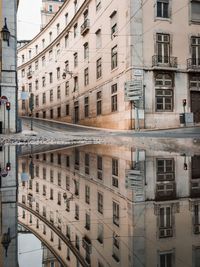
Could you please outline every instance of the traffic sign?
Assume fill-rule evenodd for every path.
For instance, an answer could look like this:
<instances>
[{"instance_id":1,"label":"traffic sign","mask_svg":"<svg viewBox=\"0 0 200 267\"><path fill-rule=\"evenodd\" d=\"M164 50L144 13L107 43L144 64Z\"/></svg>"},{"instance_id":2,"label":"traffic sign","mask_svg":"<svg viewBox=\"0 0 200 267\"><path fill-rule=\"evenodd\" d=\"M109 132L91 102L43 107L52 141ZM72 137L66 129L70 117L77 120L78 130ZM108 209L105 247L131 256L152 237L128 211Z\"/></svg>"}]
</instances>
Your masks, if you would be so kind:
<instances>
[{"instance_id":1,"label":"traffic sign","mask_svg":"<svg viewBox=\"0 0 200 267\"><path fill-rule=\"evenodd\" d=\"M1 98L0 99L2 104L3 104L7 103L8 99L6 96L1 96Z\"/></svg>"},{"instance_id":2,"label":"traffic sign","mask_svg":"<svg viewBox=\"0 0 200 267\"><path fill-rule=\"evenodd\" d=\"M9 172L5 169L4 168L1 172L1 176L3 177L7 177L8 173Z\"/></svg>"}]
</instances>

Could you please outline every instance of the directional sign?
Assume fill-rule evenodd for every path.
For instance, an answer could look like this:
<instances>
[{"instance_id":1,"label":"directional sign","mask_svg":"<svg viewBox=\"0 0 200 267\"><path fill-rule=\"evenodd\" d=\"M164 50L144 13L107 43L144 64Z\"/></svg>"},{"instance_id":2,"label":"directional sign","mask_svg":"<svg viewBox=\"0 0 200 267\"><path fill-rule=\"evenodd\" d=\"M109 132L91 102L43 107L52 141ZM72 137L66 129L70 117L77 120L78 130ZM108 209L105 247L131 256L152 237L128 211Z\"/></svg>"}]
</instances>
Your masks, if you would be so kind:
<instances>
[{"instance_id":1,"label":"directional sign","mask_svg":"<svg viewBox=\"0 0 200 267\"><path fill-rule=\"evenodd\" d=\"M4 168L1 172L1 176L3 177L7 177L8 173L8 170L7 172Z\"/></svg>"},{"instance_id":2,"label":"directional sign","mask_svg":"<svg viewBox=\"0 0 200 267\"><path fill-rule=\"evenodd\" d=\"M7 103L8 99L6 96L2 96L0 99L2 104L3 104Z\"/></svg>"},{"instance_id":3,"label":"directional sign","mask_svg":"<svg viewBox=\"0 0 200 267\"><path fill-rule=\"evenodd\" d=\"M134 81L129 81L125 83L125 101L131 101L138 100L142 99L143 89L143 87L142 80L132 80Z\"/></svg>"}]
</instances>

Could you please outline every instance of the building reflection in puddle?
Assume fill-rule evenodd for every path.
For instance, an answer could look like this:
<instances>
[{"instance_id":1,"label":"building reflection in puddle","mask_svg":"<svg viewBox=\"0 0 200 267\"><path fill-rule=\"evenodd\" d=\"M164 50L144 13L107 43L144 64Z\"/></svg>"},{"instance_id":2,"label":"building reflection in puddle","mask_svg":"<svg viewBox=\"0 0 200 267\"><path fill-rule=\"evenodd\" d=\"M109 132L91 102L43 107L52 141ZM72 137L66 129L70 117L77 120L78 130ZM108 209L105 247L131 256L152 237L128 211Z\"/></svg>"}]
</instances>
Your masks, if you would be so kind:
<instances>
[{"instance_id":1,"label":"building reflection in puddle","mask_svg":"<svg viewBox=\"0 0 200 267\"><path fill-rule=\"evenodd\" d=\"M16 148L13 146L7 146L3 147L0 147L0 208L0 240L1 238L0 247L0 266L5 267L16 267L17 259L17 181L16 158Z\"/></svg>"},{"instance_id":2,"label":"building reflection in puddle","mask_svg":"<svg viewBox=\"0 0 200 267\"><path fill-rule=\"evenodd\" d=\"M145 266L173 267L178 266L200 266L200 216L199 212L200 202L200 156L182 155L176 153L162 152L150 150L146 151L133 148L119 147L104 145L90 145L81 147L70 148L19 157L19 186L18 219L20 224L38 237L63 266L132 266L136 267Z\"/></svg>"}]
</instances>

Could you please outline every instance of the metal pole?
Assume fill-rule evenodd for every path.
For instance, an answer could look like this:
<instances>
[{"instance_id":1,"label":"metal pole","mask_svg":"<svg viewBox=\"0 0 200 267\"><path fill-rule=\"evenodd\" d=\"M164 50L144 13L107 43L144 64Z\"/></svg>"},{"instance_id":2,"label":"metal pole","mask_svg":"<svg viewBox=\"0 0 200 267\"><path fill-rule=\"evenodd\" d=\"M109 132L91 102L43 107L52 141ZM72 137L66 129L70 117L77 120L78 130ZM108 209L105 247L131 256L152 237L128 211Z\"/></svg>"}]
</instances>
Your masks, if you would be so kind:
<instances>
[{"instance_id":1,"label":"metal pole","mask_svg":"<svg viewBox=\"0 0 200 267\"><path fill-rule=\"evenodd\" d=\"M31 132L33 129L33 112L31 112Z\"/></svg>"},{"instance_id":2,"label":"metal pole","mask_svg":"<svg viewBox=\"0 0 200 267\"><path fill-rule=\"evenodd\" d=\"M10 111L8 109L8 135L10 132Z\"/></svg>"},{"instance_id":3,"label":"metal pole","mask_svg":"<svg viewBox=\"0 0 200 267\"><path fill-rule=\"evenodd\" d=\"M4 134L6 134L6 124L5 126L6 120L6 115L5 117L6 110L5 106L6 104L4 102Z\"/></svg>"}]
</instances>

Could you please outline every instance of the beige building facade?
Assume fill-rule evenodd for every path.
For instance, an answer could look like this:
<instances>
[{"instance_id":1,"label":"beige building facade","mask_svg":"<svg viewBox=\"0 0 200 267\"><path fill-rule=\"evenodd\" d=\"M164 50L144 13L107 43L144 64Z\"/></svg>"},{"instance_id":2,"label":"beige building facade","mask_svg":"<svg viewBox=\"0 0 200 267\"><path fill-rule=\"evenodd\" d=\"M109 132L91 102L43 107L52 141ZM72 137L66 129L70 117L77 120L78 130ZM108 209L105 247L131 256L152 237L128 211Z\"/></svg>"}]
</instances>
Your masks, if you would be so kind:
<instances>
[{"instance_id":1,"label":"beige building facade","mask_svg":"<svg viewBox=\"0 0 200 267\"><path fill-rule=\"evenodd\" d=\"M199 28L199 2L191 0L175 1L170 0L132 1L79 0L75 1L65 1L60 9L42 31L29 43L18 50L18 67L19 87L21 92L33 93L35 99L34 116L44 118L99 127L120 129L159 128L177 127L181 125L192 125L200 122L199 99L199 70L199 53L200 49ZM29 115L28 100L19 100L19 115ZM184 28L184 32L179 29Z\"/></svg>"}]
</instances>

